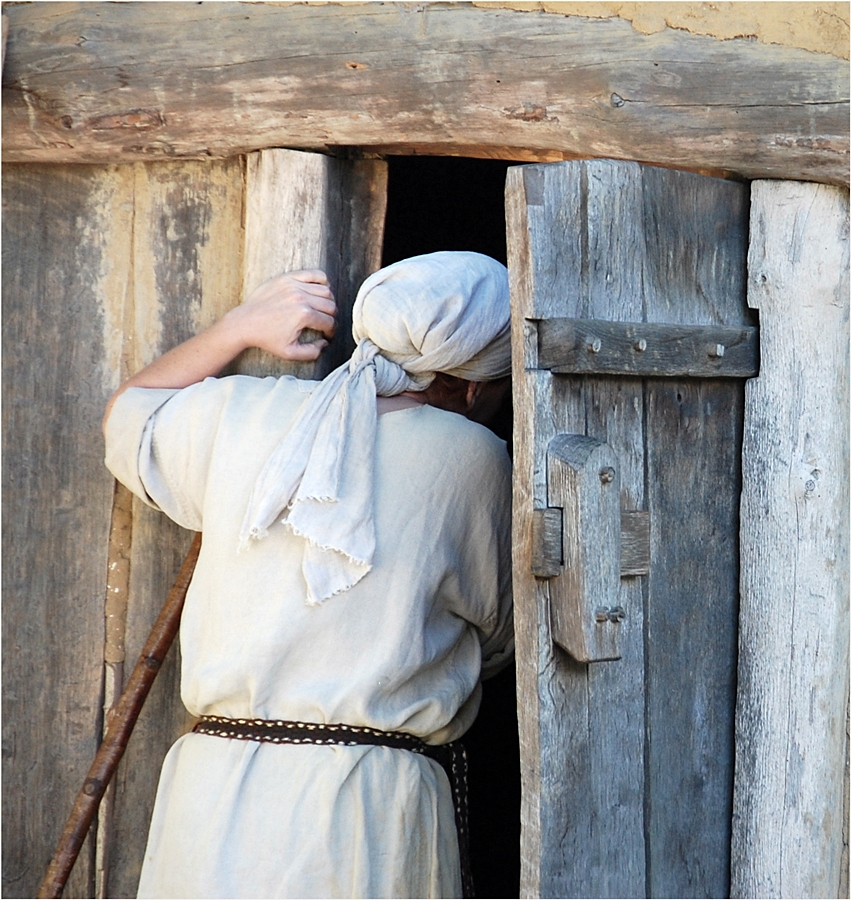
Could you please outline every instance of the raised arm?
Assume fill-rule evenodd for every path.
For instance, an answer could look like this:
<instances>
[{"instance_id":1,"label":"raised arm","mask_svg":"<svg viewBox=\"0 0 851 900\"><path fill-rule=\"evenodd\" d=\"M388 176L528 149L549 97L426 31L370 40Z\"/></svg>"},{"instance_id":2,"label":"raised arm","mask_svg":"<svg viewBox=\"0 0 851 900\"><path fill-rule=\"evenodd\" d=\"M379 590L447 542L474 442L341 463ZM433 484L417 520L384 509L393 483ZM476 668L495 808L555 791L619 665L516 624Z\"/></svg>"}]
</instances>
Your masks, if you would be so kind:
<instances>
[{"instance_id":1,"label":"raised arm","mask_svg":"<svg viewBox=\"0 0 851 900\"><path fill-rule=\"evenodd\" d=\"M118 396L130 387L167 388L183 388L217 374L241 352L250 347L257 347L288 361L312 361L318 357L334 333L337 308L326 275L321 270L302 270L276 276L254 290L245 303L234 308L210 327L164 354L123 383L109 399L104 417L105 423ZM298 343L304 329L312 329L326 336L310 342Z\"/></svg>"}]
</instances>

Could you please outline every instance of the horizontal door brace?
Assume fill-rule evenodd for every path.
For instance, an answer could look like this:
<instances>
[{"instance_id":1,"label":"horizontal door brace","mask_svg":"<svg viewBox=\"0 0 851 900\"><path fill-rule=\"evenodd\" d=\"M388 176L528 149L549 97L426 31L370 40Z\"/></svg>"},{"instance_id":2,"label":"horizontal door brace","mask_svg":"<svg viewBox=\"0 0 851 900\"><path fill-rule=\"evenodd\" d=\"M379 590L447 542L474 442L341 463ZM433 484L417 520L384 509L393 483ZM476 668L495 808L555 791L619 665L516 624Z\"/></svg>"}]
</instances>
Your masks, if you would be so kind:
<instances>
[{"instance_id":1,"label":"horizontal door brace","mask_svg":"<svg viewBox=\"0 0 851 900\"><path fill-rule=\"evenodd\" d=\"M537 329L537 365L533 368L548 369L557 374L612 375L650 377L747 378L757 376L759 369L758 328L746 326L692 326L650 323L631 323L559 317L530 321Z\"/></svg>"}]
</instances>

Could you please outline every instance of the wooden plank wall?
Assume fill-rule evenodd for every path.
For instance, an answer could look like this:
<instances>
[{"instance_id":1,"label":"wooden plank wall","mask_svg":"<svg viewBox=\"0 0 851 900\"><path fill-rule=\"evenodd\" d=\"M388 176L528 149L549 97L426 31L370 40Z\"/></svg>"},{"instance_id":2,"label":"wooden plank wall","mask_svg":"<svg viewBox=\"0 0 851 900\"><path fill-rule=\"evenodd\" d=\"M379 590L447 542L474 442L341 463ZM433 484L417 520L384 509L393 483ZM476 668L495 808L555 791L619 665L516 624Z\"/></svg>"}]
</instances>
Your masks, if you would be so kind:
<instances>
[{"instance_id":1,"label":"wooden plank wall","mask_svg":"<svg viewBox=\"0 0 851 900\"><path fill-rule=\"evenodd\" d=\"M154 511L116 491L104 466L100 420L107 397L124 377L237 302L241 285L243 163L239 160L102 167L5 167L4 172L4 342L4 415L6 496L4 590L5 691L4 726L12 753L5 768L4 896L33 896L97 743L103 694L120 690L124 649L131 666L181 560L187 537ZM174 652L160 675L117 780L114 852L121 872L129 845L144 835L160 758L183 724L183 713L175 698L177 660ZM72 876L67 896L90 897L105 889L95 878L93 853L87 851ZM108 644L105 649L104 600L108 579L110 590ZM134 893L119 877L113 888ZM119 546L110 547L110 528Z\"/></svg>"},{"instance_id":2,"label":"wooden plank wall","mask_svg":"<svg viewBox=\"0 0 851 900\"><path fill-rule=\"evenodd\" d=\"M103 603L113 485L103 466L100 424L105 399L117 377L105 310L109 297L122 294L129 275L132 210L122 170L100 167L5 166L3 172L3 608L3 896L32 897L41 880L68 811L97 746L103 661ZM91 848L86 847L69 884L68 897L91 897L94 884Z\"/></svg>"},{"instance_id":3,"label":"wooden plank wall","mask_svg":"<svg viewBox=\"0 0 851 900\"><path fill-rule=\"evenodd\" d=\"M741 616L732 897L839 897L848 884L842 861L843 828L847 819L847 781L843 780L849 677L849 455L849 258L848 193L842 189L789 182L758 182L753 185L748 302L761 316L761 376L748 382L743 459Z\"/></svg>"},{"instance_id":4,"label":"wooden plank wall","mask_svg":"<svg viewBox=\"0 0 851 900\"><path fill-rule=\"evenodd\" d=\"M331 269L344 322L333 352L316 372L343 360L352 347L344 337L356 286L379 265L386 194L386 164L377 160L348 161L297 152L273 151L244 159L90 167L4 166L4 494L4 787L3 896L33 897L99 739L103 704L117 696L179 567L191 536L114 484L102 463L100 420L108 395L128 375L218 317L241 300L244 287L283 268L324 265ZM168 746L191 725L178 697L179 655L175 647L159 675L115 779L111 810L100 815L97 845L91 840L75 869L65 896L134 897L160 765ZM288 216L270 215L282 203Z\"/></svg>"},{"instance_id":5,"label":"wooden plank wall","mask_svg":"<svg viewBox=\"0 0 851 900\"><path fill-rule=\"evenodd\" d=\"M380 267L387 192L387 163L376 159L351 160L287 150L270 150L248 155L246 194L245 255L243 295L247 297L253 289L276 273L306 268L324 269L332 285L338 305L337 333L317 363L286 363L258 350L246 351L237 367L242 374L291 374L308 378L321 378L349 357L355 345L351 336L351 311L357 290L366 276Z\"/></svg>"}]
</instances>

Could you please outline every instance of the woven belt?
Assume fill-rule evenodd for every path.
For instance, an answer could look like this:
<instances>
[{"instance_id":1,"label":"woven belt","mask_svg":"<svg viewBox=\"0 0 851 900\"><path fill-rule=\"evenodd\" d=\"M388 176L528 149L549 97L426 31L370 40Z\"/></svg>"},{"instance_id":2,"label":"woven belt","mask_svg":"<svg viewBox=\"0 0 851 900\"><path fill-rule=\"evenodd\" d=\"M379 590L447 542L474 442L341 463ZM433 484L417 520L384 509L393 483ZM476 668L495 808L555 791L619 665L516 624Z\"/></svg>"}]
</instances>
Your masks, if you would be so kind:
<instances>
[{"instance_id":1,"label":"woven belt","mask_svg":"<svg viewBox=\"0 0 851 900\"><path fill-rule=\"evenodd\" d=\"M389 732L367 727L342 724L322 724L276 720L230 718L218 716L202 716L193 728L193 732L232 739L281 744L353 745L377 745L406 750L432 758L444 768L451 786L459 848L464 899L474 897L469 851L467 776L467 759L465 750L460 742L431 746L414 735L397 731Z\"/></svg>"}]
</instances>

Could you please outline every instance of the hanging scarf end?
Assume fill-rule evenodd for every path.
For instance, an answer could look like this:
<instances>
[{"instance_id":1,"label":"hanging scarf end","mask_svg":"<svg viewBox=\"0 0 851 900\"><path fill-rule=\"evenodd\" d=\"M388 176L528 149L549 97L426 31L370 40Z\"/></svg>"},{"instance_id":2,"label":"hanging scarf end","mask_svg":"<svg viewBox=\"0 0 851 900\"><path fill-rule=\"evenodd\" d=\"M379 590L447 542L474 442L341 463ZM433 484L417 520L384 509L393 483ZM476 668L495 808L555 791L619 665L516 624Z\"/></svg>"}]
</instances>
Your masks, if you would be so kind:
<instances>
[{"instance_id":1,"label":"hanging scarf end","mask_svg":"<svg viewBox=\"0 0 851 900\"><path fill-rule=\"evenodd\" d=\"M264 538L268 537L268 530L258 526L254 526L246 533L241 534L237 548L238 553L250 548L253 542L258 541Z\"/></svg>"}]
</instances>

